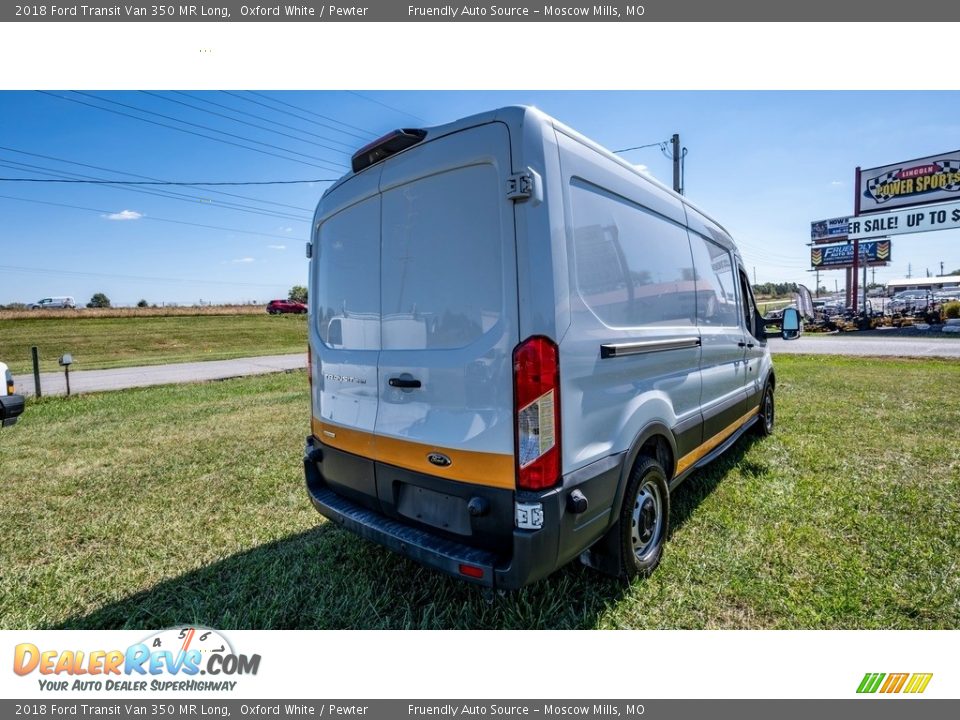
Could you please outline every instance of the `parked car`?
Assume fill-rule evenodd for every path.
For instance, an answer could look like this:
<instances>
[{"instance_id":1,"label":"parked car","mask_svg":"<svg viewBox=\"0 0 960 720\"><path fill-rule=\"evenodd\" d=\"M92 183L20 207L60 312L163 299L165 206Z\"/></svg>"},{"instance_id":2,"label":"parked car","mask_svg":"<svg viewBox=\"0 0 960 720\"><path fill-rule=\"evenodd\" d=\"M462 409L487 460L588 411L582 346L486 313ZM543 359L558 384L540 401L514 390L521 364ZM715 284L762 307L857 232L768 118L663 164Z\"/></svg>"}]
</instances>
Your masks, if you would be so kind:
<instances>
[{"instance_id":1,"label":"parked car","mask_svg":"<svg viewBox=\"0 0 960 720\"><path fill-rule=\"evenodd\" d=\"M276 299L269 302L266 307L267 314L282 314L287 313L300 314L307 313L308 307L306 304L290 300Z\"/></svg>"},{"instance_id":2,"label":"parked car","mask_svg":"<svg viewBox=\"0 0 960 720\"><path fill-rule=\"evenodd\" d=\"M395 131L354 154L351 171L325 191L316 211L309 276L312 433L305 444L304 467L308 495L318 511L345 528L431 567L485 587L518 588L546 576L574 558L624 579L647 575L659 564L670 521L670 493L679 483L733 445L746 431L773 432L776 381L764 329L742 259L727 231L691 203L601 147L534 108L496 110L435 128ZM784 339L800 336L800 313L791 307L782 316Z\"/></svg>"},{"instance_id":3,"label":"parked car","mask_svg":"<svg viewBox=\"0 0 960 720\"><path fill-rule=\"evenodd\" d=\"M29 309L74 309L76 306L74 298L69 296L56 296L43 298L31 304Z\"/></svg>"},{"instance_id":4,"label":"parked car","mask_svg":"<svg viewBox=\"0 0 960 720\"><path fill-rule=\"evenodd\" d=\"M14 380L11 372L5 363L0 362L0 377L4 381L0 387L0 427L10 426L17 422L24 409L24 398L20 395L16 394Z\"/></svg>"}]
</instances>

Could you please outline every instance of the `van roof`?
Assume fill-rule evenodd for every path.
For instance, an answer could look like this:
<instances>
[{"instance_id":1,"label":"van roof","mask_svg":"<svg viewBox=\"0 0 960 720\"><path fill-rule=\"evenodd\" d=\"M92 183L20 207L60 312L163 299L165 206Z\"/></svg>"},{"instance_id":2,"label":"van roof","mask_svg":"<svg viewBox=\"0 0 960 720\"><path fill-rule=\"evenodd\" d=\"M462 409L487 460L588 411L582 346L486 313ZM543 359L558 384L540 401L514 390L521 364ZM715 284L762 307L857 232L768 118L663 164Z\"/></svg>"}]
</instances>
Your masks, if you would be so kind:
<instances>
[{"instance_id":1,"label":"van roof","mask_svg":"<svg viewBox=\"0 0 960 720\"><path fill-rule=\"evenodd\" d=\"M597 152L609 160L628 170L639 178L677 199L685 206L700 214L729 236L729 232L718 221L692 202L651 176L641 172L634 166L606 148L533 106L514 105L483 112L462 118L445 124L424 128L426 134L424 141L432 140L473 127L500 120L511 128L519 128L525 123L540 123L564 134ZM324 197L355 175L365 172L367 167L356 173L350 170L325 190L322 197Z\"/></svg>"}]
</instances>

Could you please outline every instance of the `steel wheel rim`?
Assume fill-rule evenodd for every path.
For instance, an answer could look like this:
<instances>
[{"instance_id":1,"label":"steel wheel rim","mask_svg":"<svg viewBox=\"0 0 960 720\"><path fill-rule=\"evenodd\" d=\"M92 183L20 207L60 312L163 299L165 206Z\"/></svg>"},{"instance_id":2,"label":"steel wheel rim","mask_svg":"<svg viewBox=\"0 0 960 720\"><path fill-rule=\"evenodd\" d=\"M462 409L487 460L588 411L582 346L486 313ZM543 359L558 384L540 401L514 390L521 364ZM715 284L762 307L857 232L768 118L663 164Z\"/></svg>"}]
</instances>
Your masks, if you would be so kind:
<instances>
[{"instance_id":1,"label":"steel wheel rim","mask_svg":"<svg viewBox=\"0 0 960 720\"><path fill-rule=\"evenodd\" d=\"M653 480L646 480L641 486L636 496L631 518L631 540L633 551L638 560L645 561L655 550L659 543L663 526L663 500L658 486Z\"/></svg>"},{"instance_id":2,"label":"steel wheel rim","mask_svg":"<svg viewBox=\"0 0 960 720\"><path fill-rule=\"evenodd\" d=\"M763 419L765 427L768 432L772 430L774 423L774 409L772 392L768 390L765 394L763 408Z\"/></svg>"}]
</instances>

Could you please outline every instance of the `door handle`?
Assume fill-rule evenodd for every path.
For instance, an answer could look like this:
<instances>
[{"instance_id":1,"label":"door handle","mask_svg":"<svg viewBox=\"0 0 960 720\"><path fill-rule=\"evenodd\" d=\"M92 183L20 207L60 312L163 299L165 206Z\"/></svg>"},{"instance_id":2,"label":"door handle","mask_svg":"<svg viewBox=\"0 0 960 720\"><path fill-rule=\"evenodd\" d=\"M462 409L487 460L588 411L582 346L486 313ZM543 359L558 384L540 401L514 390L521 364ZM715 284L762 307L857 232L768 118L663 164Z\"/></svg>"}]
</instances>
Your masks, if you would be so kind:
<instances>
[{"instance_id":1,"label":"door handle","mask_svg":"<svg viewBox=\"0 0 960 720\"><path fill-rule=\"evenodd\" d=\"M388 380L389 386L404 389L414 389L421 388L421 381L416 379L408 378L399 378L395 377Z\"/></svg>"},{"instance_id":2,"label":"door handle","mask_svg":"<svg viewBox=\"0 0 960 720\"><path fill-rule=\"evenodd\" d=\"M739 341L741 342L738 342L738 347L752 349L755 345L752 343L748 343L743 341Z\"/></svg>"}]
</instances>

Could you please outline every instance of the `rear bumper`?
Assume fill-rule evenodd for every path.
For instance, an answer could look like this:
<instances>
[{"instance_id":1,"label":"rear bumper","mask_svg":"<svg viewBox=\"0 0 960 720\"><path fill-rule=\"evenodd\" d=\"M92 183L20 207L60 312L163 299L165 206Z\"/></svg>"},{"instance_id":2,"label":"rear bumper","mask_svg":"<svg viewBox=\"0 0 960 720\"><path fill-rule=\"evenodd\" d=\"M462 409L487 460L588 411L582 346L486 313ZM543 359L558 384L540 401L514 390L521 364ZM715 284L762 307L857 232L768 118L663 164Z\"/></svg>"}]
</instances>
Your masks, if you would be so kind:
<instances>
[{"instance_id":1,"label":"rear bumper","mask_svg":"<svg viewBox=\"0 0 960 720\"><path fill-rule=\"evenodd\" d=\"M597 498L606 493L599 488L615 481L614 475L619 475L619 465L610 465L604 473L572 486L568 485L534 495L524 494L522 500L542 502L544 518L543 528L533 531L513 528L508 543L510 551L502 554L470 546L426 529L409 525L361 505L331 489L322 476L323 454L343 452L324 446L311 437L307 439L304 465L306 485L312 503L321 514L351 531L415 561L468 582L491 588L517 589L543 578L576 556L601 536L608 526L609 509L590 512L589 521L580 522L566 510L566 498L574 487ZM470 566L477 577L462 573L461 565Z\"/></svg>"},{"instance_id":2,"label":"rear bumper","mask_svg":"<svg viewBox=\"0 0 960 720\"><path fill-rule=\"evenodd\" d=\"M22 413L25 405L24 397L20 395L9 395L7 396L0 396L0 426L4 427L15 424Z\"/></svg>"}]
</instances>

